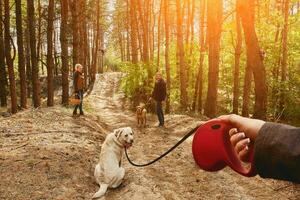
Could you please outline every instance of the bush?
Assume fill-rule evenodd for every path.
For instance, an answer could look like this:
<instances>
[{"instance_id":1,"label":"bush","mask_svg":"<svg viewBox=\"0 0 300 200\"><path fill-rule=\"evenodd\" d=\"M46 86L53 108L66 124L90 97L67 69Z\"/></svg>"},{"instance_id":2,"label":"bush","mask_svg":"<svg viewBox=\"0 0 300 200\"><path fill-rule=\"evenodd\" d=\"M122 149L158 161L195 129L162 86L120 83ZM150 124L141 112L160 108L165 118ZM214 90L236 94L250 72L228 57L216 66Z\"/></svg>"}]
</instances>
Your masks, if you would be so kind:
<instances>
[{"instance_id":1,"label":"bush","mask_svg":"<svg viewBox=\"0 0 300 200\"><path fill-rule=\"evenodd\" d=\"M122 72L124 72L125 76L122 80L121 86L127 98L128 97L133 103L134 108L136 106L140 104L138 103L146 103L151 94L152 89L152 85L148 83L148 76L147 65L143 63L134 64L130 63L123 63L123 64L120 68Z\"/></svg>"}]
</instances>

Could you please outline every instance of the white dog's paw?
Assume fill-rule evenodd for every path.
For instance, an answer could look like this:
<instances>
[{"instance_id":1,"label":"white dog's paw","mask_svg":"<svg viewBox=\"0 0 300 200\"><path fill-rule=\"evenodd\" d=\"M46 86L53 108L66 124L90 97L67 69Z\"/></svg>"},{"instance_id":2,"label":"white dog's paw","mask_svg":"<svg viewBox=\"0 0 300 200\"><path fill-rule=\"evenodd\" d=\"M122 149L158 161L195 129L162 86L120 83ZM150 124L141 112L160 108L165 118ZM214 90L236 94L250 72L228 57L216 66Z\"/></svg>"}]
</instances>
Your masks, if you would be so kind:
<instances>
[{"instance_id":1,"label":"white dog's paw","mask_svg":"<svg viewBox=\"0 0 300 200\"><path fill-rule=\"evenodd\" d=\"M103 196L104 196L105 192L106 193L108 186L107 184L101 184L100 189L97 191L99 192L97 192L93 195L92 199L97 199Z\"/></svg>"},{"instance_id":2,"label":"white dog's paw","mask_svg":"<svg viewBox=\"0 0 300 200\"><path fill-rule=\"evenodd\" d=\"M104 196L104 194L101 194L98 192L94 194L92 198L93 199L98 199Z\"/></svg>"}]
</instances>

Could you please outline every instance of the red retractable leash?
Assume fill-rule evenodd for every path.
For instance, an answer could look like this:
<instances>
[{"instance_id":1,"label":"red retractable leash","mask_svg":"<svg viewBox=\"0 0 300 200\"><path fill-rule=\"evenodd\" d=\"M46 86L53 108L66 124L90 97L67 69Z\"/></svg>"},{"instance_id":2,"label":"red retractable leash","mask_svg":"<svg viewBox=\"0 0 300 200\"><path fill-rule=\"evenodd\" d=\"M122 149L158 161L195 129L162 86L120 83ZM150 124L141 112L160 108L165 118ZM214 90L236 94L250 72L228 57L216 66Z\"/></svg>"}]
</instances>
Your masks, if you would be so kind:
<instances>
[{"instance_id":1,"label":"red retractable leash","mask_svg":"<svg viewBox=\"0 0 300 200\"><path fill-rule=\"evenodd\" d=\"M195 162L197 163L199 167L207 171L217 171L222 169L228 165L230 167L235 171L244 176L251 177L256 175L255 168L253 164L254 151L253 146L249 148L249 156L250 166L247 168L243 166L236 152L230 142L229 130L233 127L229 124L217 119L213 119L215 120L211 120L199 127L195 134L193 139L192 150Z\"/></svg>"},{"instance_id":2,"label":"red retractable leash","mask_svg":"<svg viewBox=\"0 0 300 200\"><path fill-rule=\"evenodd\" d=\"M256 175L253 159L254 154L253 147L249 147L249 157L250 165L248 168L244 167L233 147L230 142L230 138L228 133L231 128L234 128L229 124L224 122L218 119L213 119L200 126L193 129L172 147L167 151L163 154L154 160L146 164L136 164L131 161L127 153L127 149L125 149L125 153L128 160L131 164L137 167L142 167L150 165L154 163L162 158L168 154L178 146L190 136L195 133L193 140L192 147L192 151L194 159L198 166L202 169L208 171L217 171L222 169L227 166L231 167L235 171L242 175L247 177L251 177Z\"/></svg>"}]
</instances>

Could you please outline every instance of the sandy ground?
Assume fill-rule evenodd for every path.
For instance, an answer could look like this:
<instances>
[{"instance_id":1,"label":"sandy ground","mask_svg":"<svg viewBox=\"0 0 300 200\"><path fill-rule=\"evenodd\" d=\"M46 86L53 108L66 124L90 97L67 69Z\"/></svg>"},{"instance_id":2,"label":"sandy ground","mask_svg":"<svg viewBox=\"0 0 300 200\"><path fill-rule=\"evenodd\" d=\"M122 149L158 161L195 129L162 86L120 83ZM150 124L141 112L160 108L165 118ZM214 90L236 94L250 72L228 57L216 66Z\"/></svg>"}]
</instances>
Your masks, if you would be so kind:
<instances>
[{"instance_id":1,"label":"sandy ground","mask_svg":"<svg viewBox=\"0 0 300 200\"><path fill-rule=\"evenodd\" d=\"M120 73L107 73L98 77L92 92L85 100L86 116L78 118L71 117L72 110L58 106L51 108L46 108L25 111L8 118L0 118L0 199L25 200L64 199L89 199L98 189L93 176L94 167L98 159L102 142L104 141L105 135L115 128L126 126L132 126L135 132L135 142L129 153L134 161L143 163L154 158L169 148L189 130L203 119L197 119L182 115L166 115L166 129L156 128L157 121L155 116L148 114L149 125L145 129L137 128L134 113L129 110L123 94L119 88ZM136 168L132 166L123 157L123 164L126 170L126 175L123 184L117 189L109 190L103 199L108 200L170 200L195 199L300 199L300 186L287 182L262 179L258 177L246 178L239 175L227 168L218 172L210 173L203 171L195 165L191 152L191 137L189 140L185 142L163 160L151 166L143 168Z\"/></svg>"}]
</instances>

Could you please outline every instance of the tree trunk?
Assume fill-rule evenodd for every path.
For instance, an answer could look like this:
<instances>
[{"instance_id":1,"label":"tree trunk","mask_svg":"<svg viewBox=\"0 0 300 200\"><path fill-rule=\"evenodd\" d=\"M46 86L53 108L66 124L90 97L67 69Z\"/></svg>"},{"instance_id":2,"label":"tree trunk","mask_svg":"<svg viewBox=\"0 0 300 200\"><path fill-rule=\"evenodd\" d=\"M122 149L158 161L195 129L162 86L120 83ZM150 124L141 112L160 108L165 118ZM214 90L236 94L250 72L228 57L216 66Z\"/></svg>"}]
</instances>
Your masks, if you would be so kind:
<instances>
[{"instance_id":1,"label":"tree trunk","mask_svg":"<svg viewBox=\"0 0 300 200\"><path fill-rule=\"evenodd\" d=\"M32 73L31 66L31 60L30 45L30 41L29 37L30 38L28 26L27 25L25 32L26 51L26 70L27 86L27 98L30 98L32 90L31 83L32 79L31 77Z\"/></svg>"},{"instance_id":2,"label":"tree trunk","mask_svg":"<svg viewBox=\"0 0 300 200\"><path fill-rule=\"evenodd\" d=\"M235 58L234 71L233 75L234 75L233 96L233 112L234 114L238 114L239 102L238 104L239 96L239 82L240 64L240 58L242 50L242 38L241 23L239 14L237 14L236 17L236 24L237 42L235 48Z\"/></svg>"},{"instance_id":3,"label":"tree trunk","mask_svg":"<svg viewBox=\"0 0 300 200\"><path fill-rule=\"evenodd\" d=\"M208 84L207 98L206 102L205 113L208 117L215 117L217 113L217 96L219 76L219 68L220 50L220 46L221 32L223 16L223 0L218 0L216 1L207 1L207 16L208 30L207 28L208 33L209 55L209 61Z\"/></svg>"},{"instance_id":4,"label":"tree trunk","mask_svg":"<svg viewBox=\"0 0 300 200\"><path fill-rule=\"evenodd\" d=\"M195 83L195 89L193 103L192 108L195 112L197 105L197 109L199 113L202 113L202 104L203 76L203 67L205 52L205 35L204 26L205 14L206 8L205 10L206 0L201 0L200 3L200 11L199 30L200 52L199 60L198 71Z\"/></svg>"},{"instance_id":5,"label":"tree trunk","mask_svg":"<svg viewBox=\"0 0 300 200\"><path fill-rule=\"evenodd\" d=\"M131 43L132 59L132 63L136 64L138 61L138 56L137 39L137 34L136 29L137 25L136 16L136 0L130 0L129 7L130 5L130 19L131 37Z\"/></svg>"},{"instance_id":6,"label":"tree trunk","mask_svg":"<svg viewBox=\"0 0 300 200\"><path fill-rule=\"evenodd\" d=\"M101 75L104 71L104 53L105 55L104 48L104 33L102 28L100 25L100 46L99 44L100 48L100 52L101 51L100 55L99 59L100 57L100 64L99 73L101 73Z\"/></svg>"},{"instance_id":7,"label":"tree trunk","mask_svg":"<svg viewBox=\"0 0 300 200\"><path fill-rule=\"evenodd\" d=\"M161 70L160 69L160 48L161 36L160 38L161 34L161 19L163 6L161 5L164 5L164 1L167 1L165 0L161 0L160 3L159 14L158 19L158 23L157 38L157 69L158 69L157 71Z\"/></svg>"},{"instance_id":8,"label":"tree trunk","mask_svg":"<svg viewBox=\"0 0 300 200\"><path fill-rule=\"evenodd\" d=\"M284 25L282 35L282 49L281 76L281 88L279 106L279 111L283 111L285 109L286 99L285 101L286 91L286 87L287 69L288 51L288 33L289 15L289 6L290 0L284 0Z\"/></svg>"},{"instance_id":9,"label":"tree trunk","mask_svg":"<svg viewBox=\"0 0 300 200\"><path fill-rule=\"evenodd\" d=\"M155 22L154 11L154 0L150 0L149 2L148 9L148 16L149 20L148 24L149 28L148 32L149 36L149 60L152 61L154 60L154 38L155 40L154 33Z\"/></svg>"},{"instance_id":10,"label":"tree trunk","mask_svg":"<svg viewBox=\"0 0 300 200\"><path fill-rule=\"evenodd\" d=\"M176 0L177 20L177 45L179 56L179 60L180 80L180 101L181 107L184 111L186 109L188 104L187 89L187 76L185 58L183 41L182 22L183 22L182 15L182 9L180 4L180 0Z\"/></svg>"},{"instance_id":11,"label":"tree trunk","mask_svg":"<svg viewBox=\"0 0 300 200\"><path fill-rule=\"evenodd\" d=\"M169 0L164 0L164 7L165 25L165 35L166 39L165 50L165 59L166 77L167 94L166 103L166 113L169 113L170 111L170 94L171 86L170 67L169 55L170 37L170 29L169 10Z\"/></svg>"},{"instance_id":12,"label":"tree trunk","mask_svg":"<svg viewBox=\"0 0 300 200\"><path fill-rule=\"evenodd\" d=\"M53 70L54 66L53 55L53 37L54 9L55 4L54 0L49 0L48 13L48 19L47 24L48 22L47 31L47 95L48 93L47 100L47 106L53 106L54 102L54 97L53 78Z\"/></svg>"},{"instance_id":13,"label":"tree trunk","mask_svg":"<svg viewBox=\"0 0 300 200\"><path fill-rule=\"evenodd\" d=\"M5 13L4 22L4 28L5 34L4 32L5 42L5 51L6 63L8 68L9 80L10 93L11 101L11 111L13 114L17 112L17 101L16 88L15 77L14 72L13 59L11 56L11 48L10 43L11 39L10 32L10 9L9 0L5 0L4 3L4 9Z\"/></svg>"},{"instance_id":14,"label":"tree trunk","mask_svg":"<svg viewBox=\"0 0 300 200\"><path fill-rule=\"evenodd\" d=\"M72 27L73 45L73 71L75 71L75 66L78 62L79 64L79 57L78 53L79 43L79 39L78 22L78 8L77 3L78 5L78 0L71 0L70 5L71 3L72 23Z\"/></svg>"},{"instance_id":15,"label":"tree trunk","mask_svg":"<svg viewBox=\"0 0 300 200\"><path fill-rule=\"evenodd\" d=\"M130 61L131 59L130 44L130 31L129 24L131 23L130 18L130 11L128 3L128 0L126 0L126 42L127 40L126 44L127 42L126 47L127 51L126 56L126 61Z\"/></svg>"},{"instance_id":16,"label":"tree trunk","mask_svg":"<svg viewBox=\"0 0 300 200\"><path fill-rule=\"evenodd\" d=\"M43 52L42 31L42 12L41 0L38 0L38 5L37 11L38 9L38 15L37 35L37 64L38 68L40 67L40 63L41 63L42 73L43 76L44 74L44 67Z\"/></svg>"},{"instance_id":17,"label":"tree trunk","mask_svg":"<svg viewBox=\"0 0 300 200\"><path fill-rule=\"evenodd\" d=\"M88 33L87 20L85 16L85 23L83 25L83 29L84 45L84 56L85 68L85 72L84 77L85 75L85 85L87 86L89 85L88 80L88 70L90 66L90 56L89 52L90 48L89 43Z\"/></svg>"},{"instance_id":18,"label":"tree trunk","mask_svg":"<svg viewBox=\"0 0 300 200\"><path fill-rule=\"evenodd\" d=\"M80 0L78 6L79 10L78 8L79 18L78 17L79 25L79 46L81 50L79 52L79 63L83 65L84 81L85 85L87 85L87 79L88 81L87 72L87 42L86 25L87 21L86 20L86 9L87 9L85 0Z\"/></svg>"},{"instance_id":19,"label":"tree trunk","mask_svg":"<svg viewBox=\"0 0 300 200\"><path fill-rule=\"evenodd\" d=\"M264 119L266 118L267 104L267 95L266 74L265 69L263 63L262 57L261 57L258 39L255 31L254 16L254 4L253 0L237 0L237 10L240 14L244 31L246 47L247 51L247 60L253 72L255 85L255 101L254 114L254 118L259 118Z\"/></svg>"},{"instance_id":20,"label":"tree trunk","mask_svg":"<svg viewBox=\"0 0 300 200\"><path fill-rule=\"evenodd\" d=\"M3 1L0 1L0 106L3 107L7 106L7 78L5 65L5 61L4 40L3 25L2 20L3 22Z\"/></svg>"},{"instance_id":21,"label":"tree trunk","mask_svg":"<svg viewBox=\"0 0 300 200\"><path fill-rule=\"evenodd\" d=\"M191 9L191 13L189 17L189 21L190 33L190 43L188 44L189 48L187 50L189 51L188 58L187 76L187 82L190 83L190 78L192 74L191 66L192 66L193 55L194 41L194 25L195 7L195 0L191 0L192 2ZM192 91L192 84L189 84L188 86Z\"/></svg>"},{"instance_id":22,"label":"tree trunk","mask_svg":"<svg viewBox=\"0 0 300 200\"><path fill-rule=\"evenodd\" d=\"M92 74L91 77L92 82L96 81L95 80L96 73L98 65L98 59L99 53L98 55L99 49L100 31L100 0L97 0L96 11L96 17L97 15L96 22L96 38L94 40L94 46L95 46L93 54Z\"/></svg>"},{"instance_id":23,"label":"tree trunk","mask_svg":"<svg viewBox=\"0 0 300 200\"><path fill-rule=\"evenodd\" d=\"M62 69L62 104L64 105L68 105L69 93L69 85L68 76L69 72L68 59L68 40L67 36L68 24L68 0L61 0L61 28L60 35L61 49Z\"/></svg>"},{"instance_id":24,"label":"tree trunk","mask_svg":"<svg viewBox=\"0 0 300 200\"><path fill-rule=\"evenodd\" d=\"M54 50L53 54L54 52L53 58L54 66L52 71L53 71L54 76L58 76L59 72L58 73L59 69L59 56L57 50L58 43L57 40L58 40L57 38L59 37L57 32L54 27L53 32L53 52Z\"/></svg>"},{"instance_id":25,"label":"tree trunk","mask_svg":"<svg viewBox=\"0 0 300 200\"><path fill-rule=\"evenodd\" d=\"M149 31L148 33L149 25L149 21L148 20L149 16L148 9L147 5L149 5L149 1L145 1L144 4L143 8L141 4L144 3L138 0L137 3L139 15L139 19L140 18L143 31L142 37L143 43L143 61L146 63L150 62L149 61Z\"/></svg>"},{"instance_id":26,"label":"tree trunk","mask_svg":"<svg viewBox=\"0 0 300 200\"><path fill-rule=\"evenodd\" d=\"M20 98L22 108L26 108L27 106L27 97L26 80L25 61L24 53L23 40L23 36L22 19L21 0L15 0L16 8L16 22L17 36L18 56L18 68L20 80L20 92L21 100Z\"/></svg>"},{"instance_id":27,"label":"tree trunk","mask_svg":"<svg viewBox=\"0 0 300 200\"><path fill-rule=\"evenodd\" d=\"M190 47L189 52L190 50L189 55L190 59L192 57L194 42L194 24L195 8L195 0L192 0L192 10L190 20L191 20L190 24L191 32Z\"/></svg>"},{"instance_id":28,"label":"tree trunk","mask_svg":"<svg viewBox=\"0 0 300 200\"><path fill-rule=\"evenodd\" d=\"M242 116L247 117L249 117L249 110L250 96L251 90L252 74L252 70L250 65L248 61L247 62L245 72L244 82L243 93L243 99L242 112Z\"/></svg>"},{"instance_id":29,"label":"tree trunk","mask_svg":"<svg viewBox=\"0 0 300 200\"><path fill-rule=\"evenodd\" d=\"M37 63L36 44L35 24L35 15L34 10L35 12L34 5L34 0L27 0L27 5L28 21L28 25L30 37L30 45L32 72L32 82L33 94L32 92L33 100L33 104L35 108L40 107L41 104L40 99L40 90L39 73L39 69Z\"/></svg>"}]
</instances>

